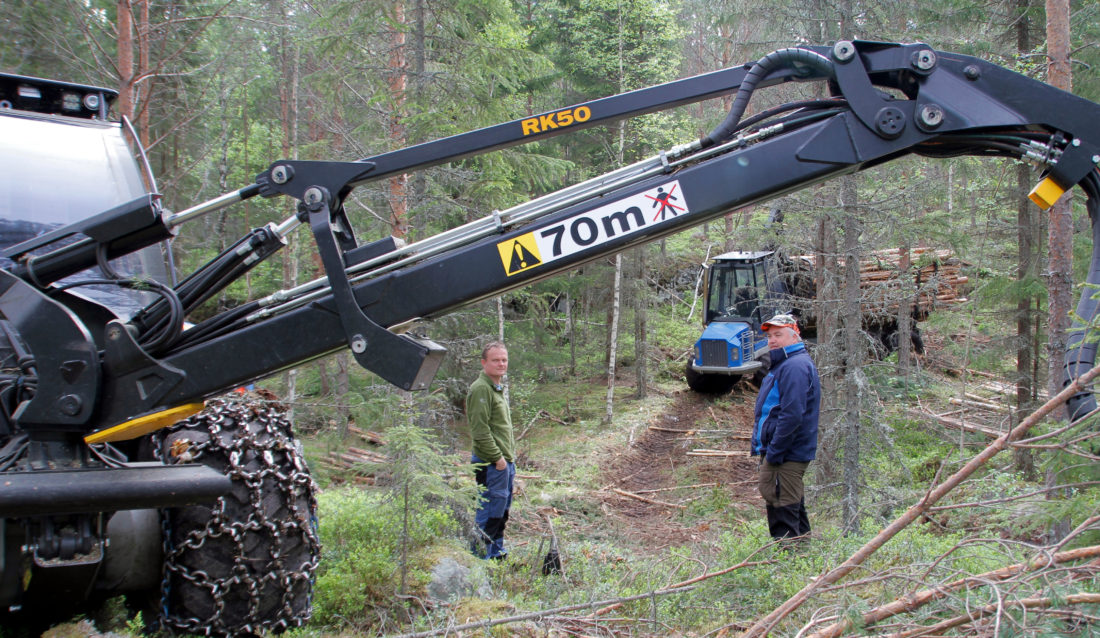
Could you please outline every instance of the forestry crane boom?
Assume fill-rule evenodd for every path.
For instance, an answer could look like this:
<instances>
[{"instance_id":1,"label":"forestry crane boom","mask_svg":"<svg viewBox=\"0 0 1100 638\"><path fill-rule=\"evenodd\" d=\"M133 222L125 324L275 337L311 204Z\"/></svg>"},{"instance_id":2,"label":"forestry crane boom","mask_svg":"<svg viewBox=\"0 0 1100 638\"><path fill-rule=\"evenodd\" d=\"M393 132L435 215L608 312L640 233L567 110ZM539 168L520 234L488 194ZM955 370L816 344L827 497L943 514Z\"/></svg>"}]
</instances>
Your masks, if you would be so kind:
<instances>
[{"instance_id":1,"label":"forestry crane boom","mask_svg":"<svg viewBox=\"0 0 1100 638\"><path fill-rule=\"evenodd\" d=\"M351 162L278 160L250 185L174 215L162 210L154 192L3 250L11 265L0 271L0 321L10 365L0 376L0 515L5 539L0 604L13 607L27 603L23 559L35 558L35 572L54 572L53 583L74 598L102 588L118 543L105 543L117 512L206 502L229 489L219 474L176 455L142 456L140 443L205 399L348 346L359 364L405 390L427 388L445 351L427 338L402 334L407 326L771 198L911 154L933 157L1000 156L1026 160L1043 173L1030 198L1046 209L1074 185L1083 188L1093 226L1094 254L1088 281L1099 284L1100 106L974 57L934 50L926 45L843 41L833 45L781 49L745 65L629 92ZM409 245L387 240L359 243L343 205L352 190L367 183L502 148L733 93L729 116L708 135L650 158ZM158 296L130 317L120 317L61 283L98 266L107 285L144 287L111 271L110 261L163 241L191 219L257 195L298 199L297 215L257 229L174 287L146 285ZM227 311L185 329L183 317L284 244L286 235L301 223L309 226L327 276ZM198 631L205 612L229 615L218 620L225 632L287 627L308 618L308 579L288 580L278 605L180 599L174 589L200 579L191 574L160 577L167 625ZM743 119L753 92L791 81L824 83L830 97L786 104ZM1098 311L1089 291L1082 296L1064 370L1066 381L1093 366L1097 347L1083 333ZM134 522L124 528L130 538L161 534L155 516L152 525ZM1072 417L1095 408L1092 394L1079 394L1067 406ZM316 537L306 539L308 573L316 565ZM304 509L291 505L285 515L308 527ZM0 94L0 105L17 111L27 102ZM248 567L261 576L268 567L256 560ZM198 439L212 444L217 434L204 433Z\"/></svg>"}]
</instances>

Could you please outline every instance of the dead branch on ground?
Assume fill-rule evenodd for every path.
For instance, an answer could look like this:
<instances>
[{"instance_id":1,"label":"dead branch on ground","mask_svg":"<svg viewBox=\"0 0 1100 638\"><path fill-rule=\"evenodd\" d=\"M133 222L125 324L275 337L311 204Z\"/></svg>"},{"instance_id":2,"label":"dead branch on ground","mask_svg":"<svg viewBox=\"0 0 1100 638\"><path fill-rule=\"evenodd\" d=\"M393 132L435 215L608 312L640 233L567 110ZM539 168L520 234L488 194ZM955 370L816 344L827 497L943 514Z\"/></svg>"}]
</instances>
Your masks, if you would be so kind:
<instances>
[{"instance_id":1,"label":"dead branch on ground","mask_svg":"<svg viewBox=\"0 0 1100 638\"><path fill-rule=\"evenodd\" d=\"M942 483L926 493L924 497L857 551L843 563L810 583L765 617L759 620L742 635L746 638L758 638L765 635L780 621L799 607L820 587L833 584L853 571L887 542L912 523L922 517L928 509L1001 452L1010 448L1012 443L1020 438L1045 417L1077 393L1082 392L1100 373L1100 366L1096 366L1083 374L1012 429L993 442Z\"/></svg>"},{"instance_id":2,"label":"dead branch on ground","mask_svg":"<svg viewBox=\"0 0 1100 638\"><path fill-rule=\"evenodd\" d=\"M743 568L769 564L773 564L775 560L765 560L763 561L743 561L735 565L719 570L715 572L705 573L701 575L669 586L667 589L672 590L693 585L699 582L735 571ZM595 611L591 616L600 616L622 606L627 600L621 600Z\"/></svg>"},{"instance_id":3,"label":"dead branch on ground","mask_svg":"<svg viewBox=\"0 0 1100 638\"><path fill-rule=\"evenodd\" d=\"M929 603L946 597L956 592L1005 581L1022 573L1041 569L1053 565L1093 558L1100 556L1100 546L1093 546L1049 555L1040 555L1025 563L1016 564L902 596L892 602L866 612L862 616L862 626L867 626L902 613L909 612ZM851 619L846 618L812 634L806 638L836 638L854 627Z\"/></svg>"},{"instance_id":4,"label":"dead branch on ground","mask_svg":"<svg viewBox=\"0 0 1100 638\"><path fill-rule=\"evenodd\" d=\"M611 491L625 497L634 499L651 504L667 507L686 509L686 506L679 504L666 502L648 498L632 492L630 492L616 488L611 488Z\"/></svg>"},{"instance_id":5,"label":"dead branch on ground","mask_svg":"<svg viewBox=\"0 0 1100 638\"><path fill-rule=\"evenodd\" d=\"M536 620L557 614L616 603L620 604L648 598L691 591L694 587L687 586L668 588L631 596L571 605L501 618L448 626L441 628L421 632L402 634L395 638L426 638L443 634L450 634L473 629L481 629L503 624L532 620Z\"/></svg>"}]
</instances>

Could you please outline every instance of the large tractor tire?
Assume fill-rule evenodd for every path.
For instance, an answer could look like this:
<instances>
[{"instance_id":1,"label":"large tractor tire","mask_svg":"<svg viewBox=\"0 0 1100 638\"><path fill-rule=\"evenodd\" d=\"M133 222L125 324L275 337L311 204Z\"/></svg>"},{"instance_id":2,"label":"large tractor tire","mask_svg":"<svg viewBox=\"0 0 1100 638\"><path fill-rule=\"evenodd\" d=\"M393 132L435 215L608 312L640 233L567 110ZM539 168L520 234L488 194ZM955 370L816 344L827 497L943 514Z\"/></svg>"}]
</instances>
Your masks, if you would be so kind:
<instances>
[{"instance_id":1,"label":"large tractor tire","mask_svg":"<svg viewBox=\"0 0 1100 638\"><path fill-rule=\"evenodd\" d=\"M283 408L254 401L246 403L215 400L202 412L163 431L158 437L158 452L165 463L200 462L233 478L233 489L213 504L163 510L165 563L161 595L161 625L174 630L218 636L279 632L302 624L310 618L314 575L321 551L317 531L315 487Z\"/></svg>"},{"instance_id":2,"label":"large tractor tire","mask_svg":"<svg viewBox=\"0 0 1100 638\"><path fill-rule=\"evenodd\" d=\"M685 374L688 385L693 391L705 394L723 394L730 391L741 378L735 375L703 374L693 369L694 357L688 359L685 370Z\"/></svg>"}]
</instances>

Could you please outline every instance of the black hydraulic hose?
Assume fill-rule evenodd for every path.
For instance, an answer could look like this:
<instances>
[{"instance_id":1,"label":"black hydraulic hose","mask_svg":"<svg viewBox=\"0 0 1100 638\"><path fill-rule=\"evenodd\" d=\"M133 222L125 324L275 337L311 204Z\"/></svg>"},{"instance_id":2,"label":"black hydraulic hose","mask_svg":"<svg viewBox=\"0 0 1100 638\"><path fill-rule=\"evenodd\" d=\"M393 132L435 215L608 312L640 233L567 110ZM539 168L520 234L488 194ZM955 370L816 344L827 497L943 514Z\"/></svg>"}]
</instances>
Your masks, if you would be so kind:
<instances>
[{"instance_id":1,"label":"black hydraulic hose","mask_svg":"<svg viewBox=\"0 0 1100 638\"><path fill-rule=\"evenodd\" d=\"M1098 336L1095 321L1100 310L1100 300L1096 299L1100 291L1100 176L1094 169L1081 184L1087 196L1086 205L1091 223L1093 247L1089 272L1076 309L1076 318L1068 336L1062 376L1062 388L1066 387L1075 379L1092 368L1096 362ZM1095 410L1097 406L1096 398L1091 391L1082 391L1072 396L1066 403L1068 420L1073 421Z\"/></svg>"},{"instance_id":2,"label":"black hydraulic hose","mask_svg":"<svg viewBox=\"0 0 1100 638\"><path fill-rule=\"evenodd\" d=\"M166 322L161 322L157 329L148 331L139 337L139 341L144 348L151 352L155 352L160 348L171 343L178 337L182 327L184 316L183 307L172 288L158 282L150 280L137 280L89 279L57 286L55 290L65 290L78 287L96 285L110 285L139 290L146 290L158 293L169 306L169 313Z\"/></svg>"},{"instance_id":3,"label":"black hydraulic hose","mask_svg":"<svg viewBox=\"0 0 1100 638\"><path fill-rule=\"evenodd\" d=\"M238 322L260 308L259 302L253 301L221 313L196 325L184 332L179 340L172 346L174 351L214 338L238 326Z\"/></svg>"},{"instance_id":4,"label":"black hydraulic hose","mask_svg":"<svg viewBox=\"0 0 1100 638\"><path fill-rule=\"evenodd\" d=\"M738 132L770 118L786 112L803 110L808 112L827 111L838 111L847 104L847 100L840 98L833 98L829 99L818 99L804 100L782 104L752 116L738 123L733 132Z\"/></svg>"},{"instance_id":5,"label":"black hydraulic hose","mask_svg":"<svg viewBox=\"0 0 1100 638\"><path fill-rule=\"evenodd\" d=\"M808 49L796 48L785 48L770 53L759 59L746 75L736 94L730 110L723 122L700 140L702 148L707 148L728 139L737 129L738 124L758 83L764 79L775 70L788 67L804 68L808 67L807 71L816 70L830 77L833 75L833 64L828 58Z\"/></svg>"},{"instance_id":6,"label":"black hydraulic hose","mask_svg":"<svg viewBox=\"0 0 1100 638\"><path fill-rule=\"evenodd\" d=\"M243 258L241 248L247 245L251 248L263 241L252 242L262 230L250 232L182 281L174 288L176 300L180 305L179 309L175 308L172 300L165 296L148 305L130 321L142 335L156 334L175 324L177 320L181 323L183 318L237 277L251 267L241 265Z\"/></svg>"}]
</instances>

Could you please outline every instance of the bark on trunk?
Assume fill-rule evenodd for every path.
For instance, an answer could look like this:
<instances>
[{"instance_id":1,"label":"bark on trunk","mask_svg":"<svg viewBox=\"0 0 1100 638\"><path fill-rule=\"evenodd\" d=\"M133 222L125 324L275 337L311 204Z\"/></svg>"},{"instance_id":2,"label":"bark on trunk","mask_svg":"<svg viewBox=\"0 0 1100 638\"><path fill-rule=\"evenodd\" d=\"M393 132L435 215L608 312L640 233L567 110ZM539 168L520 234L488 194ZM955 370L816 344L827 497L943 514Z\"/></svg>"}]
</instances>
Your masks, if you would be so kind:
<instances>
[{"instance_id":1,"label":"bark on trunk","mask_svg":"<svg viewBox=\"0 0 1100 638\"><path fill-rule=\"evenodd\" d=\"M119 0L117 4L117 44L119 87L119 95L116 101L116 105L120 115L132 120L134 112L133 91L134 65L133 17L130 0Z\"/></svg>"},{"instance_id":2,"label":"bark on trunk","mask_svg":"<svg viewBox=\"0 0 1100 638\"><path fill-rule=\"evenodd\" d=\"M1049 210L1048 243L1049 302L1048 337L1048 393L1053 396L1062 389L1064 357L1070 320L1073 263L1072 258L1072 196L1068 193ZM1072 93L1072 80L1070 62L1069 0L1046 0L1046 29L1049 64L1047 82L1056 87ZM1068 521L1064 519L1052 525L1048 535L1051 542L1064 537L1069 530ZM1046 476L1048 485L1056 484L1056 479L1051 469Z\"/></svg>"},{"instance_id":3,"label":"bark on trunk","mask_svg":"<svg viewBox=\"0 0 1100 638\"><path fill-rule=\"evenodd\" d=\"M844 533L859 533L860 496L859 491L860 474L861 378L865 347L862 332L862 317L860 309L860 237L862 233L862 224L858 216L855 177L848 176L841 179L841 206L844 217L844 297L842 317L844 335L842 356L844 361L844 416L841 426L843 445L843 472L844 494L842 501L842 516Z\"/></svg>"},{"instance_id":4,"label":"bark on trunk","mask_svg":"<svg viewBox=\"0 0 1100 638\"><path fill-rule=\"evenodd\" d=\"M817 319L817 363L822 379L821 421L819 431L819 453L816 473L827 483L835 482L837 476L836 453L838 446L836 439L838 407L838 349L834 338L837 322L837 247L835 229L835 220L830 214L824 214L819 217L814 250L816 254L815 267L815 311Z\"/></svg>"},{"instance_id":5,"label":"bark on trunk","mask_svg":"<svg viewBox=\"0 0 1100 638\"><path fill-rule=\"evenodd\" d=\"M620 311L620 302L622 261L621 252L615 255L615 264L613 280L613 292L611 309L612 315L609 327L607 381L608 389L606 399L605 424L611 424L613 416L613 406L619 315Z\"/></svg>"},{"instance_id":6,"label":"bark on trunk","mask_svg":"<svg viewBox=\"0 0 1100 638\"><path fill-rule=\"evenodd\" d=\"M648 383L647 362L648 358L647 321L648 289L645 282L646 268L646 249L643 245L634 249L637 267L635 272L634 291L635 339L636 399L645 399L648 394Z\"/></svg>"}]
</instances>

